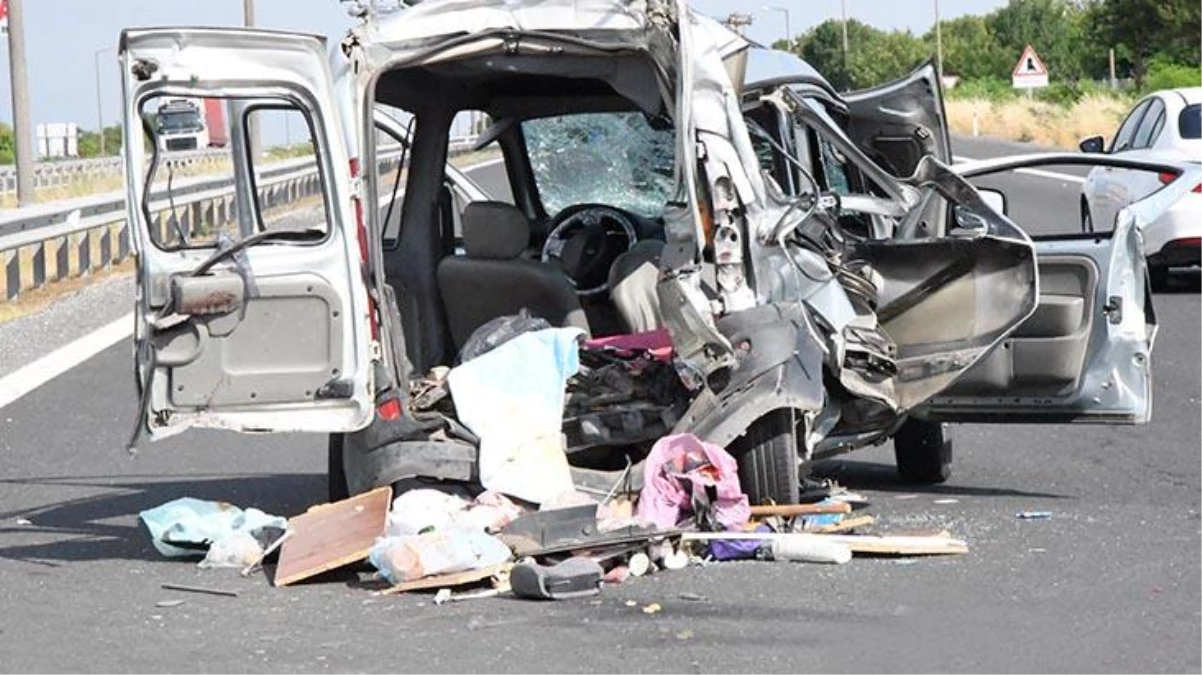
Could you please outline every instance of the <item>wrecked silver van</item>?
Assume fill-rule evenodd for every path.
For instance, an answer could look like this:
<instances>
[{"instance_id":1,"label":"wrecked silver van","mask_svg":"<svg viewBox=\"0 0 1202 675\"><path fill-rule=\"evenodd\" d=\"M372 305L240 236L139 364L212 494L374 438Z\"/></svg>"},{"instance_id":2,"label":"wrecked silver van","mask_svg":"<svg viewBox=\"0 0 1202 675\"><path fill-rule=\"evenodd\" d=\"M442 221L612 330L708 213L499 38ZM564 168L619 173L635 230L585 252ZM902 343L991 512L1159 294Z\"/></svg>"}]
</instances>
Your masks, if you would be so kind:
<instances>
[{"instance_id":1,"label":"wrecked silver van","mask_svg":"<svg viewBox=\"0 0 1202 675\"><path fill-rule=\"evenodd\" d=\"M323 38L278 32L199 28L128 29L121 37L127 139L153 133L153 102L164 96L224 98L230 109L234 195L228 224L199 231L150 202L163 176L157 152L126 143L128 202L138 256L136 359L142 409L140 432L159 437L193 427L330 433L331 495L355 493L410 477L474 480L478 439L455 418L453 397L439 395L439 369L456 366L466 343L500 318L522 315L626 342L586 345L564 409L564 443L578 486L604 490L662 434L688 432L728 448L738 459L742 484L752 501L796 502L800 467L813 459L893 439L900 474L909 481L946 480L952 452L946 422L1146 422L1151 414L1150 355L1156 328L1138 230L1198 179L1179 180L1122 212L1113 233L1032 238L1006 216L1005 195L974 189L967 179L1013 168L1053 163L1101 164L1197 174L1198 168L1078 155L1040 155L953 166L938 80L931 66L872 90L841 95L797 56L755 46L677 0L428 0L393 12L359 9L360 21L328 58ZM291 196L268 191L255 114L287 109L310 135L306 165L317 187ZM452 121L464 110L489 120L476 145L497 147L511 195L490 198L463 173L447 166ZM305 204L287 219L264 215L281 200ZM402 149L404 161L390 164L384 146Z\"/></svg>"}]
</instances>

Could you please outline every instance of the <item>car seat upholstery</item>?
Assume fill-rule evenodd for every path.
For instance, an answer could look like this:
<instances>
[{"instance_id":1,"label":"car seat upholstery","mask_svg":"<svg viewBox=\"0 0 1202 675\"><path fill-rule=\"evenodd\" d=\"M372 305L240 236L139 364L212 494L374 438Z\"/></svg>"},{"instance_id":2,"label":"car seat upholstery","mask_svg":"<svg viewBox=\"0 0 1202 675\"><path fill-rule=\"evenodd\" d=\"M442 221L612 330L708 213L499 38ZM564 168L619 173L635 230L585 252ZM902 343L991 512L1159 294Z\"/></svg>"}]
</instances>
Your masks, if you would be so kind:
<instances>
[{"instance_id":1,"label":"car seat upholstery","mask_svg":"<svg viewBox=\"0 0 1202 675\"><path fill-rule=\"evenodd\" d=\"M514 205L493 201L469 203L461 216L465 255L445 257L439 264L437 273L441 296L455 348L460 349L476 328L497 317L517 314L524 309L532 316L540 317L557 327L578 327L589 333L589 326L575 289L564 272L556 267L522 257L529 245L530 227L524 215Z\"/></svg>"},{"instance_id":2,"label":"car seat upholstery","mask_svg":"<svg viewBox=\"0 0 1202 675\"><path fill-rule=\"evenodd\" d=\"M619 256L611 267L609 277L609 288L612 300L629 333L642 333L662 327L664 323L656 288L658 282L660 257L664 247L664 243L656 240L642 240Z\"/></svg>"}]
</instances>

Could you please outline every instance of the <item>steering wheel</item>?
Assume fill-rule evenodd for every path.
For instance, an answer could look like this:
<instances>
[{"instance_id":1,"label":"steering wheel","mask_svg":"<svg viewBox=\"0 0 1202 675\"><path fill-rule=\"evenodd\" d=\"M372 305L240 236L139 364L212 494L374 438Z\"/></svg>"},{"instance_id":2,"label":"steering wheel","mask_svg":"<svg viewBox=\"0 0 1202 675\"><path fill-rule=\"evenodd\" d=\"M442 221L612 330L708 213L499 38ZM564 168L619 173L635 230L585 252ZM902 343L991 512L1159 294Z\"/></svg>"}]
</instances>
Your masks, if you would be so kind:
<instances>
[{"instance_id":1,"label":"steering wheel","mask_svg":"<svg viewBox=\"0 0 1202 675\"><path fill-rule=\"evenodd\" d=\"M565 208L552 219L550 231L543 246L541 259L545 264L554 261L560 265L580 296L600 294L607 291L609 270L619 255L630 249L638 239L634 216L624 211L610 206L598 204L582 204Z\"/></svg>"}]
</instances>

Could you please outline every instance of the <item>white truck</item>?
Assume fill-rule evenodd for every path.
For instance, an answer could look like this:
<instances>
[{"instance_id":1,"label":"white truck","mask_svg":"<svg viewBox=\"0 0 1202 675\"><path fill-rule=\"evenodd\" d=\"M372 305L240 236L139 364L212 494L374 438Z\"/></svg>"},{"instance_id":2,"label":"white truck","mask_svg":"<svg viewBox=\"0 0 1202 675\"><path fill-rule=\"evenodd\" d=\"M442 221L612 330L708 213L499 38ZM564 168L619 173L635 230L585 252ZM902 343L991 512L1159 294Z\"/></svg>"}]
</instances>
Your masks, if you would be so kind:
<instances>
[{"instance_id":1,"label":"white truck","mask_svg":"<svg viewBox=\"0 0 1202 675\"><path fill-rule=\"evenodd\" d=\"M165 102L158 110L156 118L157 134L160 152L186 151L209 148L210 144L209 131L201 107L194 101L187 99L172 99Z\"/></svg>"}]
</instances>

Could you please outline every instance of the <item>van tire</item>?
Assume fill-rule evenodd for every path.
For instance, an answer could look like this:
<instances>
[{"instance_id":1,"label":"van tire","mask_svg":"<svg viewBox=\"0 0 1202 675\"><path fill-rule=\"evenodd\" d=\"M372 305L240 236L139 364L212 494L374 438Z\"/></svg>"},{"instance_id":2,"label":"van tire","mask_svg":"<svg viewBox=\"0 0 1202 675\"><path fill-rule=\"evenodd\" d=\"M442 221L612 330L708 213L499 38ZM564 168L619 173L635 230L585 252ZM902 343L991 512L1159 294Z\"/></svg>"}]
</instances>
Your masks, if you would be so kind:
<instances>
[{"instance_id":1,"label":"van tire","mask_svg":"<svg viewBox=\"0 0 1202 675\"><path fill-rule=\"evenodd\" d=\"M792 410L779 410L768 414L754 422L743 435L731 444L731 454L736 458L741 487L752 505L771 503L782 504L797 504L800 494L797 437Z\"/></svg>"},{"instance_id":2,"label":"van tire","mask_svg":"<svg viewBox=\"0 0 1202 675\"><path fill-rule=\"evenodd\" d=\"M349 498L349 487L347 481L344 462L344 434L330 434L328 445L328 469L327 476L328 502L336 502Z\"/></svg>"},{"instance_id":3,"label":"van tire","mask_svg":"<svg viewBox=\"0 0 1202 675\"><path fill-rule=\"evenodd\" d=\"M896 462L899 475L903 482L914 484L936 484L946 482L951 476L952 448L952 435L948 424L911 418L904 423L893 437Z\"/></svg>"},{"instance_id":4,"label":"van tire","mask_svg":"<svg viewBox=\"0 0 1202 675\"><path fill-rule=\"evenodd\" d=\"M1169 267L1162 264L1153 264L1149 263L1147 268L1151 289L1155 292L1164 292L1169 287Z\"/></svg>"}]
</instances>

